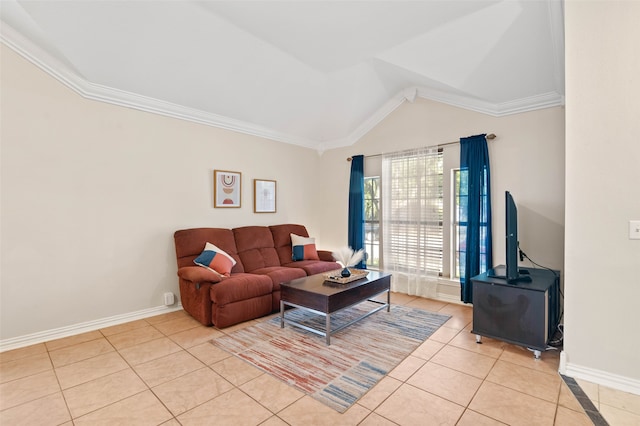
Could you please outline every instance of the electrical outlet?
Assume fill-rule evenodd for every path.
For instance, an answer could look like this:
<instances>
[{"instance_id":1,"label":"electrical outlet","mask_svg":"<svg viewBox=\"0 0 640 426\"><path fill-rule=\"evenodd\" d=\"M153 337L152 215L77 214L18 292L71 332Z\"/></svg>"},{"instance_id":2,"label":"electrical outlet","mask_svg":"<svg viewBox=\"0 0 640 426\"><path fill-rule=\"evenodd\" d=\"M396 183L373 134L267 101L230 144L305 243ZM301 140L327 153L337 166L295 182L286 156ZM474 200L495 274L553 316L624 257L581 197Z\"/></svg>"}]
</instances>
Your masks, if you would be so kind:
<instances>
[{"instance_id":1,"label":"electrical outlet","mask_svg":"<svg viewBox=\"0 0 640 426\"><path fill-rule=\"evenodd\" d=\"M164 304L167 306L173 305L175 302L174 294L170 292L166 292L165 294L164 292Z\"/></svg>"},{"instance_id":2,"label":"electrical outlet","mask_svg":"<svg viewBox=\"0 0 640 426\"><path fill-rule=\"evenodd\" d=\"M629 223L629 239L639 239L640 241L640 220L630 220Z\"/></svg>"}]
</instances>

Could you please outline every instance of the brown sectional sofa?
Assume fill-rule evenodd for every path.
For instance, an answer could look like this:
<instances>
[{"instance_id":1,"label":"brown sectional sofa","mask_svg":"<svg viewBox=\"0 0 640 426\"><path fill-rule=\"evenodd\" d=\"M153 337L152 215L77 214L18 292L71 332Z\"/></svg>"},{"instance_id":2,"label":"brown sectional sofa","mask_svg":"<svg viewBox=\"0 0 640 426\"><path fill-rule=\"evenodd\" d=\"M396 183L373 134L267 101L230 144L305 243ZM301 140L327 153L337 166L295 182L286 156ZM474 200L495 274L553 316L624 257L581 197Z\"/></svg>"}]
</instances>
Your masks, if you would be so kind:
<instances>
[{"instance_id":1,"label":"brown sectional sofa","mask_svg":"<svg viewBox=\"0 0 640 426\"><path fill-rule=\"evenodd\" d=\"M279 310L280 296L280 283L306 276L338 269L340 265L334 262L331 252L318 250L319 260L292 261L291 234L309 237L305 226L293 224L271 226L248 226L231 229L219 228L196 228L176 231L174 235L181 301L184 309L204 325L212 325L222 328L270 314ZM229 277L223 277L205 268L194 264L194 259L200 255L207 242L214 244L232 257L236 262Z\"/></svg>"}]
</instances>

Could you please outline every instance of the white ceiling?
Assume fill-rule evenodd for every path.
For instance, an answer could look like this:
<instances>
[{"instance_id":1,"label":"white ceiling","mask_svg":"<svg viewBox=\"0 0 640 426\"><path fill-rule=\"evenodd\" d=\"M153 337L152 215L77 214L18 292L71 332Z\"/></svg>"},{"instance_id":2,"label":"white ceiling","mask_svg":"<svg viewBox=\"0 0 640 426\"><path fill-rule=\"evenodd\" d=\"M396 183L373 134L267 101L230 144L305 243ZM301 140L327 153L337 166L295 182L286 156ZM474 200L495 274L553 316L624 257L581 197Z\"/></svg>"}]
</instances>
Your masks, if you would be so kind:
<instances>
[{"instance_id":1,"label":"white ceiling","mask_svg":"<svg viewBox=\"0 0 640 426\"><path fill-rule=\"evenodd\" d=\"M384 1L159 1L45 1L1 0L2 41L86 97L96 99L323 150L352 144L403 102L422 97L497 116L564 104L564 51L563 6L560 0Z\"/></svg>"}]
</instances>

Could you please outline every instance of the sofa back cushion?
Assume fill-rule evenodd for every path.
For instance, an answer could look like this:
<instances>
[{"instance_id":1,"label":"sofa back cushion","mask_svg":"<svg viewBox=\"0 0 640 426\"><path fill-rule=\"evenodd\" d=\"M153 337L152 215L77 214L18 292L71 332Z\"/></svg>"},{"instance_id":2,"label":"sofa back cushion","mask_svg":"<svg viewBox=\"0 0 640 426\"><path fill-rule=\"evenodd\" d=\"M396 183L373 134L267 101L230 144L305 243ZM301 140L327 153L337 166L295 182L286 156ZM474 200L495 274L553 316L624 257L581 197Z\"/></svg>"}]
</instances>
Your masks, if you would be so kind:
<instances>
[{"instance_id":1,"label":"sofa back cushion","mask_svg":"<svg viewBox=\"0 0 640 426\"><path fill-rule=\"evenodd\" d=\"M245 271L250 273L255 270L267 267L277 266L281 266L278 255L275 248L272 234L268 227L264 226L245 226L247 227L234 228L233 230L235 241L239 256L242 261Z\"/></svg>"},{"instance_id":2,"label":"sofa back cushion","mask_svg":"<svg viewBox=\"0 0 640 426\"><path fill-rule=\"evenodd\" d=\"M179 230L174 233L174 238L178 268L189 266L195 266L194 261L203 251L207 242L211 243L223 250L233 258L237 262L230 272L237 273L245 271L235 243L234 235L232 229L216 228L195 228L191 229Z\"/></svg>"},{"instance_id":3,"label":"sofa back cushion","mask_svg":"<svg viewBox=\"0 0 640 426\"><path fill-rule=\"evenodd\" d=\"M274 244L276 250L279 258L280 264L284 265L292 262L292 249L291 234L293 234L305 237L310 237L304 225L290 224L284 224L282 225L275 225L269 227L273 236Z\"/></svg>"}]
</instances>

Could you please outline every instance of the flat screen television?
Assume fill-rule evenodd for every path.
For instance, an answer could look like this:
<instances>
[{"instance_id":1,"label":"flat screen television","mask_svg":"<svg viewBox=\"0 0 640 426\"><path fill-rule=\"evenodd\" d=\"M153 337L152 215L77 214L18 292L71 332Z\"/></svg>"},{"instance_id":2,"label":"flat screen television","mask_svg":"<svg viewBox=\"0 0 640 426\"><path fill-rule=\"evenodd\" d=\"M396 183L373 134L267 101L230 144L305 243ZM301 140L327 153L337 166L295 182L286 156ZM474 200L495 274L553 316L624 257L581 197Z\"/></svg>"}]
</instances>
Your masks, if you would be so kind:
<instances>
[{"instance_id":1,"label":"flat screen television","mask_svg":"<svg viewBox=\"0 0 640 426\"><path fill-rule=\"evenodd\" d=\"M527 275L521 275L518 265L518 258L519 244L518 239L517 208L514 200L509 191L505 191L505 205L506 253L506 278L508 282L512 283L520 281L527 282L531 281L531 278Z\"/></svg>"},{"instance_id":2,"label":"flat screen television","mask_svg":"<svg viewBox=\"0 0 640 426\"><path fill-rule=\"evenodd\" d=\"M506 279L508 283L527 282L531 282L531 277L523 270L519 269L518 262L518 253L519 251L517 209L515 201L509 191L505 191L505 234L506 266L504 269L500 268L495 268L488 273L489 277L501 278Z\"/></svg>"}]
</instances>

